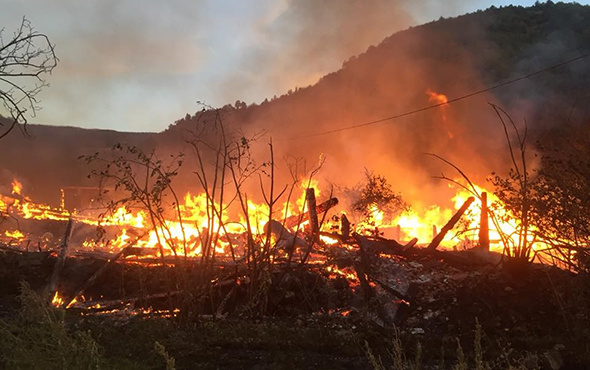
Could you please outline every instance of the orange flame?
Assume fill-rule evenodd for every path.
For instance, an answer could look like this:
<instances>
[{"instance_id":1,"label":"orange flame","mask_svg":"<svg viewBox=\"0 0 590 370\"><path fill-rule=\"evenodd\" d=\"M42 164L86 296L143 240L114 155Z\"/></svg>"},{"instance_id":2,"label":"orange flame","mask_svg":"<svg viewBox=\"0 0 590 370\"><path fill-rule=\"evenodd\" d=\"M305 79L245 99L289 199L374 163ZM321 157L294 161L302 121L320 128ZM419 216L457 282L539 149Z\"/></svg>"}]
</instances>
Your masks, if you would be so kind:
<instances>
[{"instance_id":1,"label":"orange flame","mask_svg":"<svg viewBox=\"0 0 590 370\"><path fill-rule=\"evenodd\" d=\"M23 188L22 183L17 180L18 179L13 179L12 186L12 194L17 195L21 195L22 189Z\"/></svg>"},{"instance_id":2,"label":"orange flame","mask_svg":"<svg viewBox=\"0 0 590 370\"><path fill-rule=\"evenodd\" d=\"M24 238L24 234L19 230L14 230L12 231L9 230L5 231L5 236L12 239L21 240Z\"/></svg>"},{"instance_id":3,"label":"orange flame","mask_svg":"<svg viewBox=\"0 0 590 370\"><path fill-rule=\"evenodd\" d=\"M427 89L426 93L429 97L428 101L434 103L439 104L443 104L443 105L448 103L448 99L446 95L444 94L437 93L431 90L432 89Z\"/></svg>"},{"instance_id":4,"label":"orange flame","mask_svg":"<svg viewBox=\"0 0 590 370\"><path fill-rule=\"evenodd\" d=\"M449 128L447 124L447 114L446 109L447 111L448 97L444 94L435 92L430 89L426 89L426 93L428 96L428 101L435 104L440 105L441 113L442 111L442 116L443 126L449 138L452 139L454 136L453 132Z\"/></svg>"},{"instance_id":5,"label":"orange flame","mask_svg":"<svg viewBox=\"0 0 590 370\"><path fill-rule=\"evenodd\" d=\"M61 307L64 303L64 301L62 297L60 297L58 292L56 291L52 299L52 300L51 304L55 307L57 308Z\"/></svg>"},{"instance_id":6,"label":"orange flame","mask_svg":"<svg viewBox=\"0 0 590 370\"><path fill-rule=\"evenodd\" d=\"M79 224L111 226L113 230L107 242L90 238L80 241L80 248L87 250L100 250L117 253L140 235L145 236L134 245L142 250L141 255L150 256L158 255L161 251L166 255L194 257L202 255L204 250L211 250L217 255L230 256L236 239L247 230L247 223L261 245L265 243L266 235L263 228L269 219L268 205L248 201L248 220L243 216L236 221L228 217L226 205L212 203L205 193L197 195L186 193L173 216L154 227L145 211L120 207L107 217L100 218L96 215L71 213L66 210L32 202L21 194L21 199L0 196L0 207L3 212L10 212L26 219L51 220L67 220L72 216ZM468 197L473 195L461 188L453 198L454 208L435 206L416 208L393 217L375 205L370 208L369 221L356 222L356 233L370 232L376 229L386 237L405 243L414 238L418 239L418 245L425 245L436 235ZM452 232L447 234L441 244L441 248L454 248L458 246L472 246L477 243L480 218L480 206L477 201L463 217L467 229L472 231L459 237ZM490 243L493 250L502 251L501 235L513 235L518 226L510 214L502 214L494 220L489 220ZM304 181L300 183L302 196L290 203L285 203L273 211L273 219L280 220L307 211L305 201L305 189L309 186L319 189L317 180L309 184ZM17 230L10 230L1 235L11 241L26 242L24 233ZM324 233L320 236L324 246L343 245L341 241ZM489 203L501 203L497 197L482 187L475 186L477 193L487 191ZM322 231L332 231L339 226L325 221ZM15 179L12 187L22 194L22 188L13 185L19 184ZM295 225L289 232L306 227ZM510 236L510 242L517 243L516 236ZM337 270L331 270L330 274L338 274ZM320 198L320 193L316 191L316 197Z\"/></svg>"}]
</instances>

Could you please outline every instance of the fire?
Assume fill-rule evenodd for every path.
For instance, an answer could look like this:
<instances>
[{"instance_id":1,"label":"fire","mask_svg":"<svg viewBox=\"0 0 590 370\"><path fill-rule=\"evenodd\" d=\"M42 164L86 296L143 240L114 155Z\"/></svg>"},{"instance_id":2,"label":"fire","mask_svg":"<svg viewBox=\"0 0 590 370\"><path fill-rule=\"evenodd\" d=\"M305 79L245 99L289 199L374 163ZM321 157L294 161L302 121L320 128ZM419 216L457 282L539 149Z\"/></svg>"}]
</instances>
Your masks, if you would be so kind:
<instances>
[{"instance_id":1,"label":"fire","mask_svg":"<svg viewBox=\"0 0 590 370\"><path fill-rule=\"evenodd\" d=\"M85 251L105 251L116 253L132 243L139 252L133 254L134 258L154 257L162 254L166 256L193 257L201 256L205 250L218 256L231 257L240 245L245 246L244 232L249 229L261 249L266 242L267 235L264 227L270 219L268 204L259 204L247 199L247 218L243 215L232 218L226 205L213 202L206 193L194 195L188 192L177 206L171 206L165 218L154 224L154 218L145 210L121 206L109 214L101 217L97 214L70 212L63 208L63 198L60 207L56 208L34 202L23 196L19 181L13 181L13 194L19 193L19 198L0 196L1 211L25 219L66 221L71 218L79 225L103 226L110 232L104 240L96 240L93 236L77 241L78 245L74 249ZM417 207L393 217L374 204L368 209L368 218L363 221L354 221L352 232L379 235L405 243L417 237L419 246L427 245L468 198L474 195L461 187L452 199L453 207L445 208L438 206ZM502 252L504 248L501 237L510 238L509 242L516 244L518 236L513 232L519 228L514 218L504 212L500 201L493 193L482 187L476 186L474 191L479 194L487 192L489 204L499 204L495 218L488 219L491 250ZM309 221L299 224L299 215L307 212L305 194L307 185L318 189L321 185L315 181L302 183L298 199L274 205L272 219L281 222L286 219L285 231L305 237L304 228L309 227ZM460 235L449 231L440 244L440 248L471 247L477 245L481 205L477 201L462 218L463 226L468 232ZM326 220L322 226L320 239L325 247L347 245L337 238L329 235L340 226ZM0 237L23 244L29 236L18 230L7 230ZM341 274L337 269L331 268L330 274ZM36 246L38 240L45 244L44 238L34 240ZM345 271L344 276L352 278L351 273ZM316 197L320 200L320 194L316 191ZM278 239L273 236L272 244ZM53 240L60 240L58 235Z\"/></svg>"},{"instance_id":2,"label":"fire","mask_svg":"<svg viewBox=\"0 0 590 370\"><path fill-rule=\"evenodd\" d=\"M454 135L453 131L449 126L447 119L447 111L448 97L444 94L435 92L430 89L426 89L426 93L428 97L428 101L435 104L440 105L443 126L449 138L453 139L455 135Z\"/></svg>"},{"instance_id":3,"label":"fire","mask_svg":"<svg viewBox=\"0 0 590 370\"><path fill-rule=\"evenodd\" d=\"M138 212L134 214L128 211L126 207L122 206L117 209L111 216L107 218L102 221L103 224L114 225L114 224L121 225L125 225L134 227L139 228L143 228L145 225L145 220L146 216L144 212Z\"/></svg>"},{"instance_id":4,"label":"fire","mask_svg":"<svg viewBox=\"0 0 590 370\"><path fill-rule=\"evenodd\" d=\"M66 309L71 307L77 303L78 303L78 301L75 297L74 299L72 299L70 303L66 306ZM100 308L100 304L97 304L98 308Z\"/></svg>"},{"instance_id":5,"label":"fire","mask_svg":"<svg viewBox=\"0 0 590 370\"><path fill-rule=\"evenodd\" d=\"M22 184L14 179L13 186L13 194L19 194L19 198L0 197L1 210L24 219L65 221L72 219L78 224L114 229L118 229L115 235L109 234L108 241L97 240L88 238L79 242L82 250L101 250L116 253L131 243L144 251L146 256L159 254L192 257L200 256L205 249L219 255L230 256L231 243L235 237L244 233L249 225L251 234L264 237L264 225L270 220L268 205L247 201L247 221L242 214L236 222L228 216L226 205L218 204L210 199L206 193L195 195L188 193L183 197L181 203L168 212L165 220L159 219L154 225L154 220L146 210L133 210L123 206L105 215L71 212L65 209L64 191L61 191L60 206L56 208L45 204L36 203L22 195ZM303 194L292 202L286 202L281 206L276 205L273 211L273 219L281 220L306 211L305 191ZM23 242L25 237L20 231L13 230L4 232L4 237ZM316 180L301 183L301 188L318 187ZM323 236L326 244L334 244L339 242ZM294 231L304 226L290 226ZM315 196L320 196L318 191Z\"/></svg>"},{"instance_id":6,"label":"fire","mask_svg":"<svg viewBox=\"0 0 590 370\"><path fill-rule=\"evenodd\" d=\"M14 230L12 231L9 230L5 231L5 236L12 239L21 240L24 238L24 234L19 230Z\"/></svg>"},{"instance_id":7,"label":"fire","mask_svg":"<svg viewBox=\"0 0 590 370\"><path fill-rule=\"evenodd\" d=\"M21 195L22 189L23 187L21 182L20 182L16 179L14 179L12 183L12 194L17 195Z\"/></svg>"},{"instance_id":8,"label":"fire","mask_svg":"<svg viewBox=\"0 0 590 370\"><path fill-rule=\"evenodd\" d=\"M378 226L382 225L384 220L384 212L377 207L379 206L375 204L371 205L371 206L369 210L370 214L370 218L374 221L375 225Z\"/></svg>"},{"instance_id":9,"label":"fire","mask_svg":"<svg viewBox=\"0 0 590 370\"><path fill-rule=\"evenodd\" d=\"M355 282L357 281L357 276L355 272L351 269L350 268L340 269L335 266L328 266L327 265L326 270L330 275L331 277L335 277L340 276L345 278L350 281Z\"/></svg>"},{"instance_id":10,"label":"fire","mask_svg":"<svg viewBox=\"0 0 590 370\"><path fill-rule=\"evenodd\" d=\"M432 89L427 89L426 94L427 94L429 98L429 102L432 102L438 104L446 104L448 103L448 99L446 95L444 94L437 93L431 90Z\"/></svg>"},{"instance_id":11,"label":"fire","mask_svg":"<svg viewBox=\"0 0 590 370\"><path fill-rule=\"evenodd\" d=\"M120 230L106 242L89 239L81 241L82 248L86 250L106 250L116 253L140 236L145 236L135 242L135 246L146 251L148 255L157 254L160 250L166 255L174 255L192 257L201 255L204 248L213 248L217 255L230 255L232 235L239 235L245 233L248 224L253 235L264 235L264 226L269 220L269 210L267 204L257 204L251 201L247 201L248 221L242 215L238 222L233 222L228 215L226 206L212 202L205 193L194 195L187 193L169 219L154 225L145 210L131 210L123 206L106 216L71 213L61 208L55 208L23 199L13 199L10 205L12 212L25 219L65 221L72 217L77 222L93 226L114 227ZM417 238L423 243L429 241L454 213L452 210L434 207L406 212L390 220L385 212L375 204L369 208L368 221L358 223L356 231L361 233L375 228L386 233L388 237L402 241ZM308 184L301 185L302 195L292 203L287 202L273 210L273 219L281 220L307 212L304 190ZM24 236L22 232L15 230L4 232L6 237L23 241ZM327 245L337 245L340 241L323 233L319 238ZM442 247L451 247L458 242L449 234L442 243ZM459 193L453 199L457 208L470 194ZM293 226L287 225L291 232L295 232L310 223L307 221L298 227L297 221ZM328 231L333 226L326 222L323 226L324 231ZM311 186L319 187L318 182L311 182ZM469 222L476 223L475 219Z\"/></svg>"},{"instance_id":12,"label":"fire","mask_svg":"<svg viewBox=\"0 0 590 370\"><path fill-rule=\"evenodd\" d=\"M52 299L51 303L54 307L58 308L62 306L64 303L64 302L63 298L60 297L58 292L56 291Z\"/></svg>"},{"instance_id":13,"label":"fire","mask_svg":"<svg viewBox=\"0 0 590 370\"><path fill-rule=\"evenodd\" d=\"M49 206L40 204L35 204L31 202L27 201L23 202L16 200L13 204L15 208L19 210L23 218L28 219L44 219L59 220L63 221L69 219L69 213L65 211L57 209L54 209Z\"/></svg>"},{"instance_id":14,"label":"fire","mask_svg":"<svg viewBox=\"0 0 590 370\"><path fill-rule=\"evenodd\" d=\"M453 211L449 209L442 209L436 205L419 211L415 210L411 210L404 213L391 223L399 227L399 232L400 236L398 239L408 239L416 238L421 241L426 241L431 240L445 223L452 217ZM443 241L442 245L452 244L451 236L447 235Z\"/></svg>"},{"instance_id":15,"label":"fire","mask_svg":"<svg viewBox=\"0 0 590 370\"><path fill-rule=\"evenodd\" d=\"M65 209L65 193L64 189L60 189L60 209Z\"/></svg>"},{"instance_id":16,"label":"fire","mask_svg":"<svg viewBox=\"0 0 590 370\"><path fill-rule=\"evenodd\" d=\"M339 240L336 238L326 235L320 235L320 240L324 242L325 244L330 245L335 245L339 243Z\"/></svg>"}]
</instances>

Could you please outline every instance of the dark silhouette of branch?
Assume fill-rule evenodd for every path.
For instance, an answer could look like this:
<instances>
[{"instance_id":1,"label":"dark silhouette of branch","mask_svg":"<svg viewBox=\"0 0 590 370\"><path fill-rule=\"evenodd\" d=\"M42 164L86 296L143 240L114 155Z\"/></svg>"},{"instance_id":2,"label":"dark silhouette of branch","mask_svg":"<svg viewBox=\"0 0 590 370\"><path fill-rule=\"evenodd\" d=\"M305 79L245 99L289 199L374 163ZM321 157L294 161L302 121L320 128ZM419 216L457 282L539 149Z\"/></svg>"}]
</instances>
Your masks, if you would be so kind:
<instances>
[{"instance_id":1,"label":"dark silhouette of branch","mask_svg":"<svg viewBox=\"0 0 590 370\"><path fill-rule=\"evenodd\" d=\"M50 74L58 62L55 52L55 47L46 35L35 30L31 25L30 21L23 17L21 24L10 38L6 40L3 34L5 29L0 29L0 98L3 108L3 113L10 115L8 124L0 130L0 139L6 136L11 130L20 124L26 134L26 125L28 121L28 116L35 117L36 113L40 108L37 95L41 92L43 88L49 85L45 78L46 74ZM4 125L0 120L0 125Z\"/></svg>"}]
</instances>

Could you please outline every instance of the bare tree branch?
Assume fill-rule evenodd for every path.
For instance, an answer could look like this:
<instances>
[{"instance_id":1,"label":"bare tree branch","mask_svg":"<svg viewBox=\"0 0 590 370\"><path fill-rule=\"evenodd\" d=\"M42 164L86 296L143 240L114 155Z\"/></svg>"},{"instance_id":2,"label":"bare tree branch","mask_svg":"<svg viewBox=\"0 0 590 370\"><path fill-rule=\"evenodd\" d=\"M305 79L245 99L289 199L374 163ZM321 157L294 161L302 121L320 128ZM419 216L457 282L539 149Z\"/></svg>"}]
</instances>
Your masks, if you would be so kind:
<instances>
[{"instance_id":1,"label":"bare tree branch","mask_svg":"<svg viewBox=\"0 0 590 370\"><path fill-rule=\"evenodd\" d=\"M5 41L3 35L4 29L0 29L0 99L2 106L0 114L6 114L10 120L7 125L0 130L0 139L4 137L15 127L19 125L26 131L27 117L36 117L36 112L40 109L38 95L44 87L49 86L44 76L51 73L59 61L55 53L55 47L46 35L35 30L31 25L30 21L23 17L21 24L9 40ZM4 125L0 120L0 125Z\"/></svg>"}]
</instances>

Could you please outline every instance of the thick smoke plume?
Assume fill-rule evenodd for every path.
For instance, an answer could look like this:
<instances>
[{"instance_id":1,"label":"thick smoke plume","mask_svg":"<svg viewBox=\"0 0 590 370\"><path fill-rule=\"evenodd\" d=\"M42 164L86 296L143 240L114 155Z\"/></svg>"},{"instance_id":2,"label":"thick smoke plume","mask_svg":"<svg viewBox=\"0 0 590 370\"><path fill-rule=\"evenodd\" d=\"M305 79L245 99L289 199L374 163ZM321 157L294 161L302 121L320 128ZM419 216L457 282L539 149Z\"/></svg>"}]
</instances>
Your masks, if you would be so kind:
<instances>
[{"instance_id":1,"label":"thick smoke plume","mask_svg":"<svg viewBox=\"0 0 590 370\"><path fill-rule=\"evenodd\" d=\"M228 78L228 85L238 91L252 89L271 80L278 87L288 85L294 90L275 99L247 106L243 103L221 109L223 122L248 136L264 130L267 134L252 146L259 163L268 159L268 140L273 139L278 187L292 180L286 158L301 158L310 170L322 154L326 161L319 175L322 184L352 186L363 178L366 169L386 177L410 204L417 206L437 204L448 207L455 190L448 190L448 184L432 178L442 174L454 178L457 174L427 153L437 154L460 166L476 183L486 186L486 177L493 171L505 172L510 164L501 124L488 102L503 106L521 128L526 117L533 134L536 128L563 122L559 114L543 115L541 108L553 106L552 113L572 111L568 97L561 97L557 80L583 91L588 84L584 78L585 64L576 64L442 107L371 125L361 124L415 110L433 104L433 94L444 94L450 99L483 89L500 81L529 73L556 62L554 50L567 59L571 50L580 46L567 27L577 24L568 18L549 22L538 41L516 52L494 37L498 35L519 35L517 25L500 23L504 13L526 10L498 9L431 23L400 32L380 42L380 33L385 29L396 30L412 23L416 2L364 2L351 0L322 2L306 1L281 2L262 18L254 30L244 29L246 37L251 37L253 50L243 55L244 69ZM164 133L136 141L148 148L158 146L159 150L192 152L185 144L186 134L202 118L211 120L211 115L189 115ZM189 160L180 179L180 190L199 191L193 172L195 161ZM312 86L306 87L335 59L344 61L342 69L325 75ZM91 150L104 150L117 140L116 135L104 132L104 139ZM90 150L71 144L59 156L87 154ZM570 118L579 120L583 118L583 101L578 93L578 102ZM68 185L87 183L81 174L68 176ZM553 13L544 7L559 5L540 5L535 9L550 20ZM4 167L18 175L18 166L7 162ZM325 135L321 133L351 126L359 127ZM255 180L249 196L259 192L259 186ZM54 189L64 184L63 179L56 178ZM232 92L222 88L219 93L224 96ZM50 142L38 148L56 146ZM41 152L30 155L45 158Z\"/></svg>"},{"instance_id":2,"label":"thick smoke plume","mask_svg":"<svg viewBox=\"0 0 590 370\"><path fill-rule=\"evenodd\" d=\"M342 70L324 75L314 87L297 89L276 100L230 114L241 128L251 131L265 129L273 139L279 156L304 157L307 163L314 163L322 153L327 159L322 172L325 179L333 183L350 185L362 178L365 168L387 177L411 203L440 204L449 203L454 190L448 190L448 184L432 178L441 174L456 178L457 173L426 153L438 154L462 168L476 183L489 188L486 178L493 171L506 172L510 166L508 148L500 121L488 102L505 108L520 129L527 123L531 132L529 153L533 154L536 139L543 128L563 122L562 112L571 110L572 104L555 82L565 78L572 87L584 84L583 65L573 65L445 106L373 125L361 126L365 123L432 105L431 92L445 94L450 100L483 89L499 82L540 70L575 55L579 47L574 40L567 19L553 19L553 10L542 4L537 6L559 31L549 29L547 37L540 35L538 41L515 54L495 37L506 27L514 27L513 39L520 43L518 24L506 24L497 10L429 24L401 32L345 62ZM322 3L309 1L289 4L286 11L266 28L267 32L280 32L286 40L278 53L253 52L252 62L279 84L289 80L292 86L305 86L303 82L329 58L340 58L375 37L377 29L385 27L400 28L412 21L408 3L370 2L347 1L325 8ZM356 125L360 128L320 135L324 132ZM584 116L579 106L574 111L580 117ZM338 37L351 41L347 43L338 42ZM251 80L246 86L257 85Z\"/></svg>"}]
</instances>

